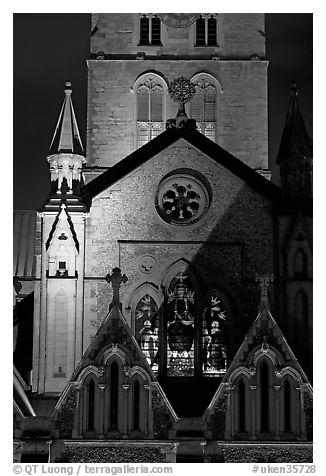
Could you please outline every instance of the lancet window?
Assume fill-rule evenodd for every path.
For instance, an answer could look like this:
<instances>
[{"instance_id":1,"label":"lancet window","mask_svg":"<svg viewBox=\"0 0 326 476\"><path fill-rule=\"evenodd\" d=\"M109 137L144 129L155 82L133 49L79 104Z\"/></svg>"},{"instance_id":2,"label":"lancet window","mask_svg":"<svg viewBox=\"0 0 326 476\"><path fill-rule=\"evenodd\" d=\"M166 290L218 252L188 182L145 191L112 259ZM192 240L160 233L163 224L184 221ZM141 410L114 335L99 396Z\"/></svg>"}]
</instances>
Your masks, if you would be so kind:
<instances>
[{"instance_id":1,"label":"lancet window","mask_svg":"<svg viewBox=\"0 0 326 476\"><path fill-rule=\"evenodd\" d=\"M203 375L216 374L220 374L226 372L227 362L226 335L226 329L227 319L225 305L222 299L216 291L212 291L206 302L203 313L202 327L203 371Z\"/></svg>"},{"instance_id":2,"label":"lancet window","mask_svg":"<svg viewBox=\"0 0 326 476\"><path fill-rule=\"evenodd\" d=\"M213 141L216 141L217 97L216 87L208 76L199 76L195 80L191 80L195 83L196 88L196 92L190 103L190 112L191 118L196 120L197 130Z\"/></svg>"},{"instance_id":3,"label":"lancet window","mask_svg":"<svg viewBox=\"0 0 326 476\"><path fill-rule=\"evenodd\" d=\"M154 372L158 372L159 328L159 318L158 307L155 301L149 294L145 294L139 301L136 307L135 316L135 331L136 339L149 364Z\"/></svg>"},{"instance_id":4,"label":"lancet window","mask_svg":"<svg viewBox=\"0 0 326 476\"><path fill-rule=\"evenodd\" d=\"M194 326L195 322L194 301L194 290L191 282L189 278L180 272L171 281L168 291L166 325L166 332L167 336L166 343L166 358L167 376L192 376L194 373L194 343L195 333Z\"/></svg>"},{"instance_id":5,"label":"lancet window","mask_svg":"<svg viewBox=\"0 0 326 476\"><path fill-rule=\"evenodd\" d=\"M205 300L201 300L197 290L198 286L192 273L181 267L174 272L164 285L165 292L161 302L154 299L153 294L145 291L141 298L135 301L133 326L136 339L148 363L156 374L167 377L191 377L196 375L211 376L219 376L225 374L227 367L227 354L228 342L227 338L228 314L224 299L218 291L212 289Z\"/></svg>"},{"instance_id":6,"label":"lancet window","mask_svg":"<svg viewBox=\"0 0 326 476\"><path fill-rule=\"evenodd\" d=\"M136 90L137 94L137 144L138 148L144 145L162 132L163 132L163 110L164 92L163 85L157 77L151 76L145 76L143 81L139 83Z\"/></svg>"},{"instance_id":7,"label":"lancet window","mask_svg":"<svg viewBox=\"0 0 326 476\"><path fill-rule=\"evenodd\" d=\"M148 46L161 45L161 21L157 14L142 14L140 17L140 36L139 45Z\"/></svg>"},{"instance_id":8,"label":"lancet window","mask_svg":"<svg viewBox=\"0 0 326 476\"><path fill-rule=\"evenodd\" d=\"M217 46L217 19L216 14L201 14L196 23L196 46Z\"/></svg>"}]
</instances>

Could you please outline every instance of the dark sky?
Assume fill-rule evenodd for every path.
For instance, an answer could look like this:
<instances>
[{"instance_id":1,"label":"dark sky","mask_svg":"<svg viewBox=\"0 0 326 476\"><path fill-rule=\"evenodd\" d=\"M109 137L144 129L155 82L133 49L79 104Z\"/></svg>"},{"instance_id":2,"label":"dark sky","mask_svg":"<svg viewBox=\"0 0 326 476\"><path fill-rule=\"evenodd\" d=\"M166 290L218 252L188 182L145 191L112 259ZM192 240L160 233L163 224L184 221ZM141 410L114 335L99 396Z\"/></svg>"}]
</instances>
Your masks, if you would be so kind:
<instances>
[{"instance_id":1,"label":"dark sky","mask_svg":"<svg viewBox=\"0 0 326 476\"><path fill-rule=\"evenodd\" d=\"M14 191L14 209L39 209L45 200L49 189L49 170L46 158L64 95L64 86L67 79L72 82L73 95L72 96L80 132L85 147L86 127L87 76L86 60L89 52L89 32L90 18L88 14L33 14L14 14L13 103L14 126L13 124L14 152L13 183ZM289 86L292 79L296 80L300 94L299 101L308 131L312 135L312 14L266 14L266 39L267 57L270 61L269 70L269 156L274 182L278 181L275 162L282 130L289 101Z\"/></svg>"}]
</instances>

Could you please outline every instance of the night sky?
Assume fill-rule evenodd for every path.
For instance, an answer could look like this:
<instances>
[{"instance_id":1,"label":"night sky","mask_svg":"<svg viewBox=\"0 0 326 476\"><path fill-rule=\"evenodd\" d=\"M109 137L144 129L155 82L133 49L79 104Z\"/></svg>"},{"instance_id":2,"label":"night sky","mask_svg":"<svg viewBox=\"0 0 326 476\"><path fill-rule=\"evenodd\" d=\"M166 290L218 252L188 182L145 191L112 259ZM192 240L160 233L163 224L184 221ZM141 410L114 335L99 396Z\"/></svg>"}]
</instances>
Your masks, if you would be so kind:
<instances>
[{"instance_id":1,"label":"night sky","mask_svg":"<svg viewBox=\"0 0 326 476\"><path fill-rule=\"evenodd\" d=\"M49 190L49 170L46 158L64 96L64 87L67 80L71 80L73 92L72 98L84 147L86 146L87 59L89 54L90 15L86 14L29 14L14 14L13 103L13 137L14 165L13 169L14 209L39 209L44 202ZM266 14L266 54L269 61L269 156L274 182L279 183L275 164L278 148L288 106L290 81L295 78L299 91L299 102L309 134L312 135L312 14L295 14Z\"/></svg>"}]
</instances>

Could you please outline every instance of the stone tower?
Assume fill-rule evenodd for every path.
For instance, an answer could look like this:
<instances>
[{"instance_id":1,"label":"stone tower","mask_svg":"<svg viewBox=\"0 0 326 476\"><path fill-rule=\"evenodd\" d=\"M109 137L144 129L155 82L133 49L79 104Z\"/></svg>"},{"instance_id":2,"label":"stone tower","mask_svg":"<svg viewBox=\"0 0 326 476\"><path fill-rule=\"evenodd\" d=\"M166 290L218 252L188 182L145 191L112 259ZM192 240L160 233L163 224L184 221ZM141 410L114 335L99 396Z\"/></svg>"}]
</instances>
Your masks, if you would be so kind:
<instances>
[{"instance_id":1,"label":"stone tower","mask_svg":"<svg viewBox=\"0 0 326 476\"><path fill-rule=\"evenodd\" d=\"M267 85L267 72L268 62L265 57L264 14L111 14L92 14L91 54L88 63L88 120L87 165L95 172L97 167L110 167L164 130L166 120L176 115L176 106L170 98L168 92L169 82L180 76L185 76L196 84L197 94L187 106L188 116L196 120L198 129L252 168L268 176Z\"/></svg>"}]
</instances>

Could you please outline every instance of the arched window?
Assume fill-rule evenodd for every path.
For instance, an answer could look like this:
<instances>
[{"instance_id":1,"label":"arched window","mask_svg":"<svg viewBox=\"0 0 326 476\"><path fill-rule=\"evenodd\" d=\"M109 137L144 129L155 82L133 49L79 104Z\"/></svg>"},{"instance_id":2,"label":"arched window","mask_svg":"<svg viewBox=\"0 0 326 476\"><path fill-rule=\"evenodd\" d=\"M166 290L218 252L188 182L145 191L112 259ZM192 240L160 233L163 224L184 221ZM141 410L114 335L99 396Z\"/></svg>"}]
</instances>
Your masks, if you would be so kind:
<instances>
[{"instance_id":1,"label":"arched window","mask_svg":"<svg viewBox=\"0 0 326 476\"><path fill-rule=\"evenodd\" d=\"M261 420L261 432L266 433L270 431L269 418L269 368L267 363L263 362L260 368L260 398Z\"/></svg>"},{"instance_id":2,"label":"arched window","mask_svg":"<svg viewBox=\"0 0 326 476\"><path fill-rule=\"evenodd\" d=\"M180 272L171 281L168 290L168 294L165 319L166 345L166 362L167 376L194 376L194 341L195 337L194 330L194 289L189 277Z\"/></svg>"},{"instance_id":3,"label":"arched window","mask_svg":"<svg viewBox=\"0 0 326 476\"><path fill-rule=\"evenodd\" d=\"M88 431L93 431L94 429L94 421L95 411L94 413L95 407L95 385L93 380L90 380L87 386L88 402L87 400L88 405L87 418L87 427Z\"/></svg>"},{"instance_id":4,"label":"arched window","mask_svg":"<svg viewBox=\"0 0 326 476\"><path fill-rule=\"evenodd\" d=\"M154 372L158 372L158 361L159 339L159 313L157 304L149 294L145 294L138 302L135 309L135 336L137 341L149 364Z\"/></svg>"},{"instance_id":5,"label":"arched window","mask_svg":"<svg viewBox=\"0 0 326 476\"><path fill-rule=\"evenodd\" d=\"M216 131L217 109L217 93L215 85L209 76L202 75L192 80L196 87L196 92L190 103L190 114L191 118L196 120L197 130L213 141L216 141Z\"/></svg>"},{"instance_id":6,"label":"arched window","mask_svg":"<svg viewBox=\"0 0 326 476\"><path fill-rule=\"evenodd\" d=\"M290 433L292 432L291 415L291 386L288 380L287 379L284 385L284 432Z\"/></svg>"},{"instance_id":7,"label":"arched window","mask_svg":"<svg viewBox=\"0 0 326 476\"><path fill-rule=\"evenodd\" d=\"M162 82L155 76L146 75L142 81L138 82L138 85L136 89L137 97L137 147L139 148L151 140L162 132L163 132L163 111L164 91Z\"/></svg>"},{"instance_id":8,"label":"arched window","mask_svg":"<svg viewBox=\"0 0 326 476\"><path fill-rule=\"evenodd\" d=\"M141 14L140 19L140 37L138 45L149 46L161 45L161 22L159 17L155 14Z\"/></svg>"},{"instance_id":9,"label":"arched window","mask_svg":"<svg viewBox=\"0 0 326 476\"><path fill-rule=\"evenodd\" d=\"M110 430L118 430L118 398L119 370L117 362L113 362L111 366L110 391Z\"/></svg>"},{"instance_id":10,"label":"arched window","mask_svg":"<svg viewBox=\"0 0 326 476\"><path fill-rule=\"evenodd\" d=\"M239 418L238 431L241 432L245 432L246 430L246 403L245 388L245 384L244 382L241 378L238 385L238 412Z\"/></svg>"},{"instance_id":11,"label":"arched window","mask_svg":"<svg viewBox=\"0 0 326 476\"><path fill-rule=\"evenodd\" d=\"M225 373L227 366L226 333L226 323L227 319L225 305L222 299L216 291L212 291L205 304L202 321L202 362L203 374L208 375Z\"/></svg>"},{"instance_id":12,"label":"arched window","mask_svg":"<svg viewBox=\"0 0 326 476\"><path fill-rule=\"evenodd\" d=\"M138 432L140 428L139 424L140 418L140 385L138 380L135 380L133 388L133 429Z\"/></svg>"},{"instance_id":13,"label":"arched window","mask_svg":"<svg viewBox=\"0 0 326 476\"><path fill-rule=\"evenodd\" d=\"M307 257L303 250L299 249L295 254L293 260L293 264L294 276L297 277L305 277L307 274Z\"/></svg>"},{"instance_id":14,"label":"arched window","mask_svg":"<svg viewBox=\"0 0 326 476\"><path fill-rule=\"evenodd\" d=\"M205 20L202 15L201 15L196 22L196 46L205 46L206 44L206 24Z\"/></svg>"},{"instance_id":15,"label":"arched window","mask_svg":"<svg viewBox=\"0 0 326 476\"><path fill-rule=\"evenodd\" d=\"M217 14L201 14L196 23L196 41L195 46L217 46Z\"/></svg>"}]
</instances>

